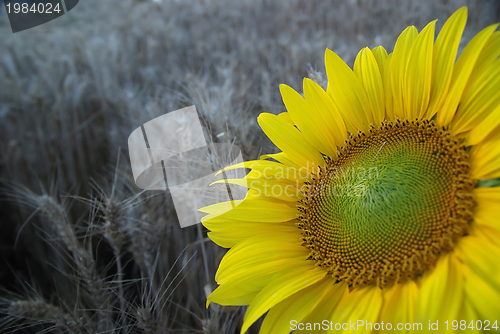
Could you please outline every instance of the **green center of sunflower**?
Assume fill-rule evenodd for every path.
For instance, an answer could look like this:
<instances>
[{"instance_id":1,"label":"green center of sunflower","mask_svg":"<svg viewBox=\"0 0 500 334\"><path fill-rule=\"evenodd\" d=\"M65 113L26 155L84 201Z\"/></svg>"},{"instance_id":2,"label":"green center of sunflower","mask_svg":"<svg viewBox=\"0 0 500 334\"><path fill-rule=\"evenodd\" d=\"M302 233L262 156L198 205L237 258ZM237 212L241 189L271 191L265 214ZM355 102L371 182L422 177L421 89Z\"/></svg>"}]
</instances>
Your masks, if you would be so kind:
<instances>
[{"instance_id":1,"label":"green center of sunflower","mask_svg":"<svg viewBox=\"0 0 500 334\"><path fill-rule=\"evenodd\" d=\"M474 183L468 176L468 152L458 139L428 122L407 122L385 123L366 134L361 133L350 141L335 161L329 161L326 168L321 168L308 184L305 199L299 203L300 216L298 225L303 231L304 246L311 250L309 258L316 261L318 265L326 267L338 281L344 280L352 287L376 283L380 287L402 282L420 275L434 264L441 253L451 250L456 240L466 234L473 204L471 193Z\"/></svg>"}]
</instances>

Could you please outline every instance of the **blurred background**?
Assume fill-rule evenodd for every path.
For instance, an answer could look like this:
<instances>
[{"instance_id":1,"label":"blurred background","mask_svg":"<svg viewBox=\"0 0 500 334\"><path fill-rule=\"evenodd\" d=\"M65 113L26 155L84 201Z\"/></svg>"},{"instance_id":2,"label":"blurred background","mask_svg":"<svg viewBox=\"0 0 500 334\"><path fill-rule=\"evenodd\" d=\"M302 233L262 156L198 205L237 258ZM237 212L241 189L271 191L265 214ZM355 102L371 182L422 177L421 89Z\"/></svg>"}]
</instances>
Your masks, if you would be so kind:
<instances>
[{"instance_id":1,"label":"blurred background","mask_svg":"<svg viewBox=\"0 0 500 334\"><path fill-rule=\"evenodd\" d=\"M206 297L215 287L214 274L225 250L211 243L201 225L180 229L169 191L142 191L134 185L126 143L129 134L144 123L168 112L194 104L197 108L207 142L235 144L242 149L244 160L256 159L260 154L277 152L258 126L255 118L262 112L280 113L285 110L279 94L278 84L285 83L300 91L304 76L326 86L323 56L326 48L333 49L351 66L360 48L382 45L390 52L400 32L410 24L420 29L431 20L438 19L438 31L448 16L461 6L469 6L469 18L461 48L481 29L500 20L500 1L494 0L331 0L239 0L148 1L128 0L82 0L71 12L44 25L13 34L3 7L0 19L0 333L239 333L245 308L205 306ZM257 334L259 322L249 330Z\"/></svg>"}]
</instances>

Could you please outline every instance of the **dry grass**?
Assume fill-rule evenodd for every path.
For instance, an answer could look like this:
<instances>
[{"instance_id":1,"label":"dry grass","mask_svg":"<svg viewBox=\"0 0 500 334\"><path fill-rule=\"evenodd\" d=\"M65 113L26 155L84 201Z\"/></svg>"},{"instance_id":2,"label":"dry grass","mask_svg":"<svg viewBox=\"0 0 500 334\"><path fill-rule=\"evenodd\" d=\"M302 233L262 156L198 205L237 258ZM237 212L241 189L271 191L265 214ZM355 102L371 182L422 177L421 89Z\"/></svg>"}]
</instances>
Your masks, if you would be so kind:
<instances>
[{"instance_id":1,"label":"dry grass","mask_svg":"<svg viewBox=\"0 0 500 334\"><path fill-rule=\"evenodd\" d=\"M464 42L480 29L498 20L500 8L497 1L451 1L352 0L348 1L266 0L246 1L215 0L179 1L85 0L64 17L34 29L12 35L4 13L0 20L0 143L3 148L0 158L0 176L4 201L0 203L2 218L0 284L4 287L0 303L2 332L107 333L236 333L243 319L242 308L205 307L206 293L215 288L214 276L218 263L225 251L211 243L200 225L180 230L169 192L141 192L133 184L126 147L127 136L139 125L164 113L193 104L197 105L208 141L234 143L242 148L245 160L257 158L260 152L273 152L275 148L261 133L255 121L260 111L278 113L284 110L277 86L284 82L299 90L304 75L324 84L323 54L326 47L331 48L352 64L357 51L364 46L383 45L392 50L395 38L408 24L415 24L419 30L432 19L439 18L441 22L461 5L469 5L469 23ZM258 324L250 330L258 332Z\"/></svg>"}]
</instances>

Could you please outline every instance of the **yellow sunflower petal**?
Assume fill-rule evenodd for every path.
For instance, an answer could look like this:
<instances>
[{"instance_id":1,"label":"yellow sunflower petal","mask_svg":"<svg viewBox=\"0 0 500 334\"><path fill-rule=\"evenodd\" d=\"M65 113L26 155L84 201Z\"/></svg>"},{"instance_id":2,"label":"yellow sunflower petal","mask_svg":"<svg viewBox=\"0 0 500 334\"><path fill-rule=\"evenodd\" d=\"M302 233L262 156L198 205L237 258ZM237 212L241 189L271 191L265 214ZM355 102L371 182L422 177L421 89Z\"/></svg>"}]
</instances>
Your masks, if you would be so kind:
<instances>
[{"instance_id":1,"label":"yellow sunflower petal","mask_svg":"<svg viewBox=\"0 0 500 334\"><path fill-rule=\"evenodd\" d=\"M470 172L471 177L480 180L500 178L500 135L491 140L485 141L473 147L471 151L470 162L471 163Z\"/></svg>"},{"instance_id":2,"label":"yellow sunflower petal","mask_svg":"<svg viewBox=\"0 0 500 334\"><path fill-rule=\"evenodd\" d=\"M473 190L473 192L476 202L480 205L484 203L492 204L495 203L500 203L500 187L481 187Z\"/></svg>"},{"instance_id":3,"label":"yellow sunflower petal","mask_svg":"<svg viewBox=\"0 0 500 334\"><path fill-rule=\"evenodd\" d=\"M215 278L217 282L224 279L225 275L230 275L232 271L241 268L250 267L267 262L287 258L295 258L300 257L307 258L308 252L304 247L300 246L301 239L299 234L291 233L278 232L273 234L263 235L258 235L250 237L239 243L226 253L219 265Z\"/></svg>"},{"instance_id":4,"label":"yellow sunflower petal","mask_svg":"<svg viewBox=\"0 0 500 334\"><path fill-rule=\"evenodd\" d=\"M462 307L463 299L463 275L461 270L461 266L455 255L451 254L441 255L438 261L435 268L422 277L416 308L416 321L423 323L439 321L440 322L453 319L456 319Z\"/></svg>"},{"instance_id":5,"label":"yellow sunflower petal","mask_svg":"<svg viewBox=\"0 0 500 334\"><path fill-rule=\"evenodd\" d=\"M476 224L488 226L497 230L500 231L500 220L497 218L500 217L500 187L483 187L474 189L473 194L475 200L477 204L474 210L474 220Z\"/></svg>"},{"instance_id":6,"label":"yellow sunflower petal","mask_svg":"<svg viewBox=\"0 0 500 334\"><path fill-rule=\"evenodd\" d=\"M330 156L336 156L336 144L333 138L331 129L328 124L323 120L323 116L318 109L312 106L310 102L305 100L301 95L292 88L286 85L280 85L280 90L284 104L293 121L307 140L319 151Z\"/></svg>"},{"instance_id":7,"label":"yellow sunflower petal","mask_svg":"<svg viewBox=\"0 0 500 334\"><path fill-rule=\"evenodd\" d=\"M500 55L500 31L495 31L490 37L484 46L476 62L473 72L472 72L467 85L469 87L473 83L477 81L487 70L493 63L495 63Z\"/></svg>"},{"instance_id":8,"label":"yellow sunflower petal","mask_svg":"<svg viewBox=\"0 0 500 334\"><path fill-rule=\"evenodd\" d=\"M500 231L489 226L481 224L477 224L473 223L471 229L469 229L468 233L472 236L479 236L484 239L489 241L490 243L494 245L498 245L498 240L500 240Z\"/></svg>"},{"instance_id":9,"label":"yellow sunflower petal","mask_svg":"<svg viewBox=\"0 0 500 334\"><path fill-rule=\"evenodd\" d=\"M294 204L292 203L264 197L257 197L249 199L223 202L215 204L200 209L198 210L209 214L200 220L203 222L214 217L222 216L226 218L245 221L266 222L284 222L296 218L297 214L297 210Z\"/></svg>"},{"instance_id":10,"label":"yellow sunflower petal","mask_svg":"<svg viewBox=\"0 0 500 334\"><path fill-rule=\"evenodd\" d=\"M381 310L383 299L382 290L374 285L371 285L356 289L351 292L346 296L332 316L331 321L334 323L355 323L359 320L370 323L376 322ZM348 329L343 331L343 333L356 332Z\"/></svg>"},{"instance_id":11,"label":"yellow sunflower petal","mask_svg":"<svg viewBox=\"0 0 500 334\"><path fill-rule=\"evenodd\" d=\"M500 267L492 264L496 263L500 257L500 246L493 244L486 238L478 234L479 235L464 237L458 242L456 252L459 259L466 265L474 271L491 285L500 291Z\"/></svg>"},{"instance_id":12,"label":"yellow sunflower petal","mask_svg":"<svg viewBox=\"0 0 500 334\"><path fill-rule=\"evenodd\" d=\"M390 75L394 116L402 119L405 117L403 95L402 91L404 76L407 66L410 53L414 42L418 35L418 31L414 26L410 26L401 33L396 42L390 65L388 68Z\"/></svg>"},{"instance_id":13,"label":"yellow sunflower petal","mask_svg":"<svg viewBox=\"0 0 500 334\"><path fill-rule=\"evenodd\" d=\"M500 31L495 31L490 37L486 43L477 60L476 67L474 67L474 71L471 75L471 79L475 81L475 78L480 76L484 72L486 68L490 67L490 65L497 61L500 54Z\"/></svg>"},{"instance_id":14,"label":"yellow sunflower petal","mask_svg":"<svg viewBox=\"0 0 500 334\"><path fill-rule=\"evenodd\" d=\"M300 322L309 314L316 311L316 308L325 295L330 296L330 292L333 290L338 290L331 277L325 277L320 281L290 296L273 307L266 316L260 329L259 334L285 334L290 333L291 329L292 321Z\"/></svg>"},{"instance_id":15,"label":"yellow sunflower petal","mask_svg":"<svg viewBox=\"0 0 500 334\"><path fill-rule=\"evenodd\" d=\"M328 272L322 268L316 267L312 267L310 270L301 269L283 276L279 279L271 282L263 288L250 304L245 315L241 333L245 333L250 326L261 316L271 308L290 296L320 281Z\"/></svg>"},{"instance_id":16,"label":"yellow sunflower petal","mask_svg":"<svg viewBox=\"0 0 500 334\"><path fill-rule=\"evenodd\" d=\"M458 10L447 20L438 36L434 46L433 65L433 71L431 87L431 94L429 106L424 118L431 119L443 105L451 82L457 52L460 41L467 19L467 7L463 7Z\"/></svg>"},{"instance_id":17,"label":"yellow sunflower petal","mask_svg":"<svg viewBox=\"0 0 500 334\"><path fill-rule=\"evenodd\" d=\"M290 233L296 232L297 228L294 223L260 223L241 221L224 218L218 219L218 217L202 223L206 228L210 230L209 235L210 239L220 246L225 248L229 248L246 239L255 235L267 233L281 232Z\"/></svg>"},{"instance_id":18,"label":"yellow sunflower petal","mask_svg":"<svg viewBox=\"0 0 500 334\"><path fill-rule=\"evenodd\" d=\"M288 166L297 169L306 168L307 171L307 166L304 166L292 160L290 156L284 152L278 152L280 153L262 155L260 156L260 160L269 159L273 159L286 166ZM310 172L308 169L308 173Z\"/></svg>"},{"instance_id":19,"label":"yellow sunflower petal","mask_svg":"<svg viewBox=\"0 0 500 334\"><path fill-rule=\"evenodd\" d=\"M288 112L283 112L277 115L277 117L281 118L283 120L294 127L295 123Z\"/></svg>"},{"instance_id":20,"label":"yellow sunflower petal","mask_svg":"<svg viewBox=\"0 0 500 334\"><path fill-rule=\"evenodd\" d=\"M320 85L310 79L305 78L303 82L304 92L305 97L311 107L314 107L322 117L321 119L326 123L321 126L321 131L328 132L330 137L331 137L329 141L333 145L343 146L347 137L347 132L344 121L341 114L328 94L323 89ZM337 155L328 155L333 158Z\"/></svg>"},{"instance_id":21,"label":"yellow sunflower petal","mask_svg":"<svg viewBox=\"0 0 500 334\"><path fill-rule=\"evenodd\" d=\"M214 216L218 215L219 213L223 213L228 211L235 207L243 202L243 200L235 200L233 201L228 201L219 203L198 209L198 211L205 213L214 214ZM202 222L208 219L212 218L213 217L209 217L205 216L205 217L201 219Z\"/></svg>"},{"instance_id":22,"label":"yellow sunflower petal","mask_svg":"<svg viewBox=\"0 0 500 334\"><path fill-rule=\"evenodd\" d=\"M484 320L488 320L492 323L497 320L500 313L500 290L489 284L483 277L467 266L464 266L464 274L466 278L464 290L465 290L466 301L471 303L473 307L476 311L480 319Z\"/></svg>"},{"instance_id":23,"label":"yellow sunflower petal","mask_svg":"<svg viewBox=\"0 0 500 334\"><path fill-rule=\"evenodd\" d=\"M320 323L326 320L330 321L329 320L342 301L349 293L347 284L344 282L339 282L334 285L330 290L325 293L314 310L307 316L302 320L305 324L309 323L313 324L316 323ZM311 330L309 330L305 327L302 331L299 327L294 333L311 333ZM322 330L314 331L317 333L326 333L327 330L320 329Z\"/></svg>"},{"instance_id":24,"label":"yellow sunflower petal","mask_svg":"<svg viewBox=\"0 0 500 334\"><path fill-rule=\"evenodd\" d=\"M245 266L241 265L233 268L230 270L218 275L217 283L224 287L229 285L237 287L238 285L242 285L246 282L254 281L270 272L278 271L295 268L294 270L301 268L303 270L307 270L311 267L311 263L305 261L303 256L292 258L282 258L272 261L257 263L251 266ZM272 280L269 280L265 283L268 283ZM258 285L263 285L259 283Z\"/></svg>"},{"instance_id":25,"label":"yellow sunflower petal","mask_svg":"<svg viewBox=\"0 0 500 334\"><path fill-rule=\"evenodd\" d=\"M220 305L227 306L242 306L249 305L254 298L258 294L259 286L252 285L250 288L246 287L242 289L236 289L226 290L221 286L217 287L209 296L207 299L206 305L207 309L212 302ZM275 273L271 273L270 276L276 276L274 278L280 277Z\"/></svg>"},{"instance_id":26,"label":"yellow sunflower petal","mask_svg":"<svg viewBox=\"0 0 500 334\"><path fill-rule=\"evenodd\" d=\"M388 322L392 324L394 329L397 323L408 323L413 324L414 322L415 308L419 290L416 283L411 280L402 284L396 284L385 292L384 297L384 304L379 319L387 323ZM416 332L417 328L415 327L407 332Z\"/></svg>"},{"instance_id":27,"label":"yellow sunflower petal","mask_svg":"<svg viewBox=\"0 0 500 334\"><path fill-rule=\"evenodd\" d=\"M370 125L373 124L373 117L371 108L366 94L360 81L346 63L336 54L327 48L325 55L325 62L328 79L328 83L327 92L335 103L347 124L351 125L358 130L364 131L368 131Z\"/></svg>"},{"instance_id":28,"label":"yellow sunflower petal","mask_svg":"<svg viewBox=\"0 0 500 334\"><path fill-rule=\"evenodd\" d=\"M219 282L220 286L210 294L207 300L207 306L212 302L222 305L246 305L250 304L263 288L271 282L276 280L280 280L287 275L291 273L295 274L299 270L304 271L311 267L302 259L290 258L262 263L251 267L238 268L240 270L232 270L230 275L226 276L224 280Z\"/></svg>"},{"instance_id":29,"label":"yellow sunflower petal","mask_svg":"<svg viewBox=\"0 0 500 334\"><path fill-rule=\"evenodd\" d=\"M382 74L385 96L386 115L386 119L390 121L396 120L396 113L394 109L394 100L392 90L393 90L392 85L392 69L393 65L392 59L393 55L392 53L388 55L384 65L384 71Z\"/></svg>"},{"instance_id":30,"label":"yellow sunflower petal","mask_svg":"<svg viewBox=\"0 0 500 334\"><path fill-rule=\"evenodd\" d=\"M405 108L405 114L407 119L422 118L427 110L430 98L431 82L432 77L433 47L435 27L436 21L431 21L421 32L415 39L410 52L403 82L403 97Z\"/></svg>"},{"instance_id":31,"label":"yellow sunflower petal","mask_svg":"<svg viewBox=\"0 0 500 334\"><path fill-rule=\"evenodd\" d=\"M468 44L460 56L454 68L451 84L448 95L444 104L437 116L436 123L441 126L446 126L452 121L463 93L475 64L484 46L497 27L499 25L493 25L484 29L473 38Z\"/></svg>"},{"instance_id":32,"label":"yellow sunflower petal","mask_svg":"<svg viewBox=\"0 0 500 334\"><path fill-rule=\"evenodd\" d=\"M500 61L497 61L483 72L483 76L479 77L464 93L455 117L452 122L450 127L455 135L456 134L471 130L475 127L489 115L500 105Z\"/></svg>"},{"instance_id":33,"label":"yellow sunflower petal","mask_svg":"<svg viewBox=\"0 0 500 334\"><path fill-rule=\"evenodd\" d=\"M324 160L319 152L313 147L309 145L300 131L288 122L275 115L267 113L261 113L258 118L258 122L262 129L278 148L287 153L291 159L300 165L305 166L310 166L311 164L315 166L325 166Z\"/></svg>"},{"instance_id":34,"label":"yellow sunflower petal","mask_svg":"<svg viewBox=\"0 0 500 334\"><path fill-rule=\"evenodd\" d=\"M385 106L384 89L382 81L381 72L375 56L369 48L364 48L359 52L354 64L354 72L360 80L367 94L370 105L373 112L373 124L377 126L385 119ZM378 56L382 57L383 53Z\"/></svg>"},{"instance_id":35,"label":"yellow sunflower petal","mask_svg":"<svg viewBox=\"0 0 500 334\"><path fill-rule=\"evenodd\" d=\"M374 48L373 47L372 52L377 62L379 69L380 73L383 74L385 69L385 65L388 55L388 54L386 50L383 46L378 46Z\"/></svg>"},{"instance_id":36,"label":"yellow sunflower petal","mask_svg":"<svg viewBox=\"0 0 500 334\"><path fill-rule=\"evenodd\" d=\"M497 78L500 64L497 60L500 55L500 31L495 31L487 41L478 57L476 63L465 88L456 116L453 120L451 126L452 133L459 133L467 131L473 128L498 105L498 100L496 100L498 88ZM489 95L492 99L488 100Z\"/></svg>"},{"instance_id":37,"label":"yellow sunflower petal","mask_svg":"<svg viewBox=\"0 0 500 334\"><path fill-rule=\"evenodd\" d=\"M500 135L500 104L495 109L476 126L467 134L466 141L467 145L476 145L490 137L495 137Z\"/></svg>"},{"instance_id":38,"label":"yellow sunflower petal","mask_svg":"<svg viewBox=\"0 0 500 334\"><path fill-rule=\"evenodd\" d=\"M390 76L387 74L389 73L386 69L388 62L389 57L385 48L381 46L378 46L374 48L373 47L372 52L377 62L379 69L382 81L383 93L382 97L384 101L384 116L383 120L390 118L394 118L394 115L392 111L392 95L390 83Z\"/></svg>"}]
</instances>

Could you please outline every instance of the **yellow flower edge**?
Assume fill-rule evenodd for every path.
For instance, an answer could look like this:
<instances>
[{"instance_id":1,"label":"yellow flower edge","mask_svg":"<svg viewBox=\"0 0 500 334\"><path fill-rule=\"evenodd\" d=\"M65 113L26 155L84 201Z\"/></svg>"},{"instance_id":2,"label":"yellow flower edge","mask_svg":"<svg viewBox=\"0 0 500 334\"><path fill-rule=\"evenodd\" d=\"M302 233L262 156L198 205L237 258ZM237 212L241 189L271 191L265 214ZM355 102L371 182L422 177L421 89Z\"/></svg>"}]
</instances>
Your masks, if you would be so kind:
<instances>
[{"instance_id":1,"label":"yellow flower edge","mask_svg":"<svg viewBox=\"0 0 500 334\"><path fill-rule=\"evenodd\" d=\"M267 312L259 333L283 333L308 331L304 324L323 324L311 329L317 333L335 331L334 325L359 322L402 324L422 323L423 331L438 320L440 332L452 331L452 320L475 326L488 324L493 331L500 312L500 220L500 187L478 187L479 181L500 178L500 34L496 24L485 28L470 41L456 61L457 50L467 18L466 7L456 11L445 23L436 40L434 36L435 20L418 32L412 25L403 31L389 55L382 46L360 50L352 69L331 50L326 50L325 59L328 84L326 91L308 78L303 83L304 97L288 86L281 84L280 89L287 112L279 115L261 114L258 119L260 127L282 152L226 168L250 168L250 173L243 179L226 181L249 187L246 198L228 211L228 202L202 208L208 215L202 219L211 239L219 245L230 249L222 260L216 275L218 287L206 301L224 305L248 305L241 332L245 333L252 324ZM370 333L371 327L355 328ZM368 176L371 167L376 176Z\"/></svg>"}]
</instances>

